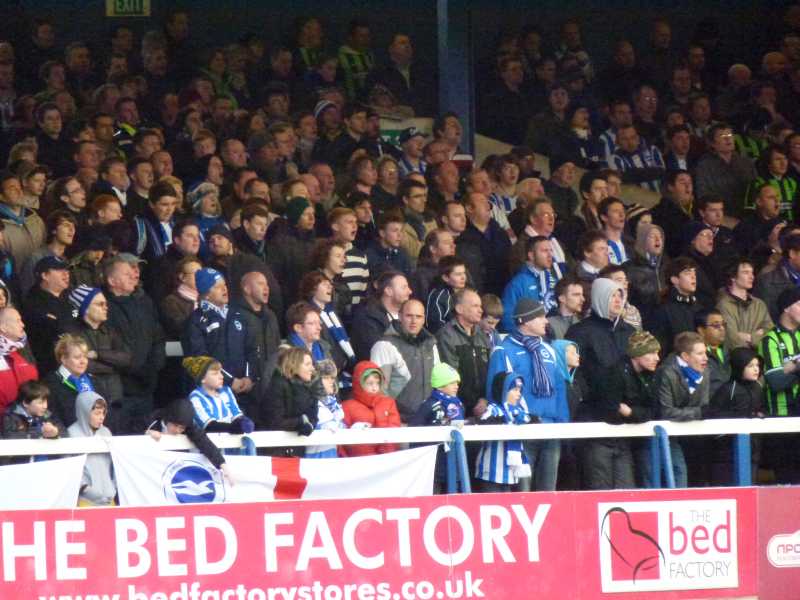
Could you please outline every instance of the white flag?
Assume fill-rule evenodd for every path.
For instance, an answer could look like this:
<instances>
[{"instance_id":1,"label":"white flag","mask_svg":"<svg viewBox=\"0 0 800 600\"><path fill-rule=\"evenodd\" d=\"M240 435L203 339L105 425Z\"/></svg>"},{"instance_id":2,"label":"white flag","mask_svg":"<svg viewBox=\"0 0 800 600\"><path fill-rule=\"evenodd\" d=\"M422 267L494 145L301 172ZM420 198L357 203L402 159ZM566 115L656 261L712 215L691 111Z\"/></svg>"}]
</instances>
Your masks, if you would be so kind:
<instances>
[{"instance_id":1,"label":"white flag","mask_svg":"<svg viewBox=\"0 0 800 600\"><path fill-rule=\"evenodd\" d=\"M168 451L117 444L112 441L111 450L121 506L163 505L206 502L255 502L279 499L299 499L406 497L432 494L437 447L433 445L386 454L351 458L307 459L252 456L226 456L226 462L233 476L234 484L230 484L217 469L200 454Z\"/></svg>"},{"instance_id":2,"label":"white flag","mask_svg":"<svg viewBox=\"0 0 800 600\"><path fill-rule=\"evenodd\" d=\"M12 510L69 509L77 506L84 464L86 455L42 461L0 467L0 510Z\"/></svg>"}]
</instances>

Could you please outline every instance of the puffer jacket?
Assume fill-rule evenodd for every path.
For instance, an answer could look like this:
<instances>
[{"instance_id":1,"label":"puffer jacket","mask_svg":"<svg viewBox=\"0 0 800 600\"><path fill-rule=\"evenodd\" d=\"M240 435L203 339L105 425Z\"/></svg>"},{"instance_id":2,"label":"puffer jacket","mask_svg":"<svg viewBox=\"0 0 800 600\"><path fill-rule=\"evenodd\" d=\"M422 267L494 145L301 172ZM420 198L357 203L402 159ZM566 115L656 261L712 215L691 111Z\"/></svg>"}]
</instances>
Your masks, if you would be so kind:
<instances>
[{"instance_id":1,"label":"puffer jacket","mask_svg":"<svg viewBox=\"0 0 800 600\"><path fill-rule=\"evenodd\" d=\"M383 384L383 375L378 365L370 361L362 361L355 366L353 376L353 398L345 401L342 406L345 416L344 420L348 428L352 428L355 423L364 423L371 427L379 428L386 427L400 427L402 422L394 399L379 392L373 394L365 392L363 385L365 378L373 374L379 375ZM365 444L342 446L342 452L348 456L361 456L388 453L397 449L395 444Z\"/></svg>"}]
</instances>

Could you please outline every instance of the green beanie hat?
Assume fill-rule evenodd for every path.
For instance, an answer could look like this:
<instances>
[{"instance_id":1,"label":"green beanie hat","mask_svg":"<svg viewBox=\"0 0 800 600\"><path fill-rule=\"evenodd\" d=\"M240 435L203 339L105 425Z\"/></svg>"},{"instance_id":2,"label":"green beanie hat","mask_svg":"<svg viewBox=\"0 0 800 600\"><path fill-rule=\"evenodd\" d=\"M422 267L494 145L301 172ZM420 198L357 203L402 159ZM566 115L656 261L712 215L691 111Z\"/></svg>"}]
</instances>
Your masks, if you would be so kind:
<instances>
[{"instance_id":1,"label":"green beanie hat","mask_svg":"<svg viewBox=\"0 0 800 600\"><path fill-rule=\"evenodd\" d=\"M303 212L311 206L309 200L305 198L297 196L290 199L286 207L286 218L292 226L296 226Z\"/></svg>"},{"instance_id":2,"label":"green beanie hat","mask_svg":"<svg viewBox=\"0 0 800 600\"><path fill-rule=\"evenodd\" d=\"M460 382L460 375L453 367L446 363L441 362L433 366L431 374L431 384L433 388L439 388L444 387L454 382Z\"/></svg>"}]
</instances>

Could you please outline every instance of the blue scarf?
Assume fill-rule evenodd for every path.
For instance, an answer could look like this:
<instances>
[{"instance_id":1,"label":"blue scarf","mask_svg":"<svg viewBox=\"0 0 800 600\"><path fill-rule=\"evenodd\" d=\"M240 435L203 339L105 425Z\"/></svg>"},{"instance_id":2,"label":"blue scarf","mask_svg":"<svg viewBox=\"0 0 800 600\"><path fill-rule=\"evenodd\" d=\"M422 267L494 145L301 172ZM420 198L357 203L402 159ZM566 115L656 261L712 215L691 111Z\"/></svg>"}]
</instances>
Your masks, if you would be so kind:
<instances>
[{"instance_id":1,"label":"blue scarf","mask_svg":"<svg viewBox=\"0 0 800 600\"><path fill-rule=\"evenodd\" d=\"M312 345L311 351L312 359L315 364L320 361L326 358L321 345L317 340ZM307 348L306 344L295 331L289 334L288 339L291 345L302 348Z\"/></svg>"},{"instance_id":2,"label":"blue scarf","mask_svg":"<svg viewBox=\"0 0 800 600\"><path fill-rule=\"evenodd\" d=\"M555 297L554 289L559 277L551 273L550 270L544 269L540 271L529 264L528 269L539 281L541 302L545 305L546 312L549 312L557 307L557 301Z\"/></svg>"},{"instance_id":3,"label":"blue scarf","mask_svg":"<svg viewBox=\"0 0 800 600\"><path fill-rule=\"evenodd\" d=\"M220 307L206 300L201 300L199 306L203 312L212 311L220 315L223 320L227 319L228 310L228 306Z\"/></svg>"},{"instance_id":4,"label":"blue scarf","mask_svg":"<svg viewBox=\"0 0 800 600\"><path fill-rule=\"evenodd\" d=\"M4 204L0 203L0 216L14 222L15 223L20 226L24 226L26 218L28 215L28 210L23 207L20 215L17 214L13 209L8 206Z\"/></svg>"},{"instance_id":5,"label":"blue scarf","mask_svg":"<svg viewBox=\"0 0 800 600\"><path fill-rule=\"evenodd\" d=\"M447 425L453 421L463 421L465 417L463 404L459 398L455 396L451 396L437 389L433 389L431 396L434 400L432 407L434 418L433 424L442 425Z\"/></svg>"},{"instance_id":6,"label":"blue scarf","mask_svg":"<svg viewBox=\"0 0 800 600\"><path fill-rule=\"evenodd\" d=\"M62 381L65 385L79 394L80 393L89 391L91 392L95 391L91 379L87 373L77 376L73 375L67 368L62 365L58 370L58 373L61 377Z\"/></svg>"},{"instance_id":7,"label":"blue scarf","mask_svg":"<svg viewBox=\"0 0 800 600\"><path fill-rule=\"evenodd\" d=\"M694 393L701 383L703 379L703 375L689 366L686 362L679 358L678 359L678 365L689 389L690 395Z\"/></svg>"},{"instance_id":8,"label":"blue scarf","mask_svg":"<svg viewBox=\"0 0 800 600\"><path fill-rule=\"evenodd\" d=\"M789 277L792 282L796 287L800 287L800 272L799 272L791 267L788 261L784 259L782 262L785 269Z\"/></svg>"},{"instance_id":9,"label":"blue scarf","mask_svg":"<svg viewBox=\"0 0 800 600\"><path fill-rule=\"evenodd\" d=\"M513 339L523 345L530 355L533 378L531 387L534 395L540 397L548 397L554 394L553 386L548 375L542 358L540 354L539 349L542 343L542 339L537 336L526 336L515 330L511 335Z\"/></svg>"}]
</instances>

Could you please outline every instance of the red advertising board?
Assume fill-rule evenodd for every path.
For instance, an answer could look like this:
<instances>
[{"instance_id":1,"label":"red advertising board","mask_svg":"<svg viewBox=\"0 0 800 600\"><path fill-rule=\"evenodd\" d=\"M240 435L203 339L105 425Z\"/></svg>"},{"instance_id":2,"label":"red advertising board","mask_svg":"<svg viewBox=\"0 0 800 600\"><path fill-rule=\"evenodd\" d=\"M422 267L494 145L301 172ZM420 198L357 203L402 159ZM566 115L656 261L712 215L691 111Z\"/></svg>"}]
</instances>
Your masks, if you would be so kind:
<instances>
[{"instance_id":1,"label":"red advertising board","mask_svg":"<svg viewBox=\"0 0 800 600\"><path fill-rule=\"evenodd\" d=\"M678 599L752 596L756 593L755 544L756 489L720 489L641 492L509 494L446 496L403 499L296 501L249 504L209 504L162 507L63 511L21 511L1 513L0 598L26 599L205 600L420 600L454 598L526 599L536 598L661 598Z\"/></svg>"},{"instance_id":2,"label":"red advertising board","mask_svg":"<svg viewBox=\"0 0 800 600\"><path fill-rule=\"evenodd\" d=\"M800 596L800 528L800 487L772 487L758 489L758 546L759 598L763 600L782 600Z\"/></svg>"}]
</instances>

